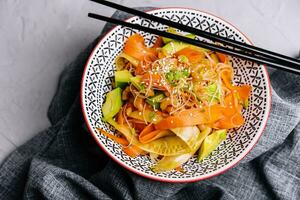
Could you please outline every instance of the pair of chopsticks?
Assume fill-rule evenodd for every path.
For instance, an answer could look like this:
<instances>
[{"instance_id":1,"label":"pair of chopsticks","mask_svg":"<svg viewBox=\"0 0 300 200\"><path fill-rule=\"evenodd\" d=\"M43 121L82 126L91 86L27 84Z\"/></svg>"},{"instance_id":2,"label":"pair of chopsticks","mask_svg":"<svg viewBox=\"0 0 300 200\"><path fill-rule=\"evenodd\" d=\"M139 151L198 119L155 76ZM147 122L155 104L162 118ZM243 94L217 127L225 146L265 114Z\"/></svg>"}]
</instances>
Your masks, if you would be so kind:
<instances>
[{"instance_id":1,"label":"pair of chopsticks","mask_svg":"<svg viewBox=\"0 0 300 200\"><path fill-rule=\"evenodd\" d=\"M210 33L185 25L178 23L165 19L152 15L146 13L138 10L127 7L111 2L104 0L91 0L91 1L125 12L153 21L187 32L192 33L203 38L219 43L223 44L225 46L216 45L216 44L188 38L183 36L177 35L171 33L158 30L152 28L146 27L136 24L130 23L96 14L90 13L87 15L92 18L131 28L169 38L187 43L204 48L223 53L229 55L234 56L251 61L261 64L264 64L274 68L294 73L300 74L300 61L296 59L277 53L261 48L250 45L237 41L220 36Z\"/></svg>"}]
</instances>

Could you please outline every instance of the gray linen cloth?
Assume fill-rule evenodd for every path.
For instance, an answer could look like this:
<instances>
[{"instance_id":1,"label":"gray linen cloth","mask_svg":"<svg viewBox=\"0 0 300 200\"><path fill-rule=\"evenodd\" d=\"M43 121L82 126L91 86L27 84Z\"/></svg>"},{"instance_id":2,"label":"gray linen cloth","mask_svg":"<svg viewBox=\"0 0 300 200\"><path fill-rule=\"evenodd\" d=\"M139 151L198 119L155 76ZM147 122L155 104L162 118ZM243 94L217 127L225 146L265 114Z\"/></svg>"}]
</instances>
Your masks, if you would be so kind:
<instances>
[{"instance_id":1,"label":"gray linen cloth","mask_svg":"<svg viewBox=\"0 0 300 200\"><path fill-rule=\"evenodd\" d=\"M80 82L85 62L98 40L98 38L66 68L61 75L57 91L48 111L48 116L52 124L50 128L40 133L31 140L13 152L0 166L0 199L8 200L13 199L122 199L128 200L133 199L198 199L231 199L241 200L248 199L280 199L295 200L300 199L300 81L299 76L273 70L270 76L272 87L272 109L267 126L259 142L251 152L240 164L223 174L208 180L193 183L179 184L163 183L146 179L127 171L112 161L102 152L85 129L79 101ZM114 17L123 19L127 16L117 12ZM107 25L102 32L107 32L111 26Z\"/></svg>"}]
</instances>

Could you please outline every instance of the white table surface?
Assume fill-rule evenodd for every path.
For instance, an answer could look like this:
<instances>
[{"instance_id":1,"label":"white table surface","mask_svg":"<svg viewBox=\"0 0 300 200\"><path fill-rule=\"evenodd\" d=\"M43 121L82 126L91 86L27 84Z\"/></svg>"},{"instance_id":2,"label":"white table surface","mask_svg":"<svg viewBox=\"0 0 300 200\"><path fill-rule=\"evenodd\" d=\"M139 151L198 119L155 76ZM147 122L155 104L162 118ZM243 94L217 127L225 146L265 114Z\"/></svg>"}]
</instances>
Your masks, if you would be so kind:
<instances>
[{"instance_id":1,"label":"white table surface","mask_svg":"<svg viewBox=\"0 0 300 200\"><path fill-rule=\"evenodd\" d=\"M44 130L50 125L46 115L48 106L57 86L58 77L64 66L72 61L100 32L104 24L88 18L87 13L93 11L109 16L115 11L86 0L0 0L0 88L1 92L0 101L0 161L6 157L11 151L31 138L40 131ZM291 56L298 56L300 45L300 0L171 0L119 0L115 1L127 6L143 6L166 7L178 6L194 8L210 12L221 17L234 24L252 40L256 45Z\"/></svg>"}]
</instances>

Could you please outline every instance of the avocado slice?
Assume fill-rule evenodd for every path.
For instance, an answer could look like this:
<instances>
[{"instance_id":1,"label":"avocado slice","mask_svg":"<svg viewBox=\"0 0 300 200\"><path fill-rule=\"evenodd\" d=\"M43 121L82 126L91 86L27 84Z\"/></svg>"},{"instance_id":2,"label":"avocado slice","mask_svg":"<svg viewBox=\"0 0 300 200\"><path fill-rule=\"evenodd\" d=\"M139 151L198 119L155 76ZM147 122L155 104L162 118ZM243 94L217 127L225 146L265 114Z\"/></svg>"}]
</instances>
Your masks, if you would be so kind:
<instances>
[{"instance_id":1,"label":"avocado slice","mask_svg":"<svg viewBox=\"0 0 300 200\"><path fill-rule=\"evenodd\" d=\"M105 102L102 107L103 119L105 121L106 121L111 118L112 118L118 113L122 106L121 94L122 92L121 88L118 87L113 90L107 93Z\"/></svg>"},{"instance_id":2,"label":"avocado slice","mask_svg":"<svg viewBox=\"0 0 300 200\"><path fill-rule=\"evenodd\" d=\"M115 86L118 87L122 88L126 87L126 85L130 82L130 78L132 78L133 77L131 73L127 70L123 70L119 71L116 71L115 74Z\"/></svg>"},{"instance_id":3,"label":"avocado slice","mask_svg":"<svg viewBox=\"0 0 300 200\"><path fill-rule=\"evenodd\" d=\"M216 149L221 142L226 139L227 134L227 130L225 129L221 129L215 131L205 138L202 144L201 145L198 156L198 161L201 161L209 155L212 151Z\"/></svg>"}]
</instances>

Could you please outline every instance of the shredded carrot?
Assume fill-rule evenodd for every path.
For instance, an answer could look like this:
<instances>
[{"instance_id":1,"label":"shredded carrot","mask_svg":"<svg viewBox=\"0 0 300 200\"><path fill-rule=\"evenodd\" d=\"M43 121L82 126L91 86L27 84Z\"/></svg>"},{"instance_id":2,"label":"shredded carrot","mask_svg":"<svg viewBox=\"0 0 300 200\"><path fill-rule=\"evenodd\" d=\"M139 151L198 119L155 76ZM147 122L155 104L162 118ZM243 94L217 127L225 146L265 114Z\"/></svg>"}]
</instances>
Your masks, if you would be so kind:
<instances>
[{"instance_id":1,"label":"shredded carrot","mask_svg":"<svg viewBox=\"0 0 300 200\"><path fill-rule=\"evenodd\" d=\"M118 137L114 135L108 133L102 129L101 129L97 127L96 129L102 134L111 139L117 143L124 146L125 145L129 145L129 142L124 138Z\"/></svg>"},{"instance_id":2,"label":"shredded carrot","mask_svg":"<svg viewBox=\"0 0 300 200\"><path fill-rule=\"evenodd\" d=\"M125 153L129 156L133 158L137 157L138 155L139 157L139 153L134 149L130 146L128 147L124 147L122 148Z\"/></svg>"},{"instance_id":3,"label":"shredded carrot","mask_svg":"<svg viewBox=\"0 0 300 200\"><path fill-rule=\"evenodd\" d=\"M177 171L183 173L184 172L184 168L183 170L182 166L179 166L174 169Z\"/></svg>"},{"instance_id":4,"label":"shredded carrot","mask_svg":"<svg viewBox=\"0 0 300 200\"><path fill-rule=\"evenodd\" d=\"M141 132L139 136L139 140L142 136L143 138L143 135L145 135L155 130L154 126L151 122L151 124L148 124Z\"/></svg>"},{"instance_id":5,"label":"shredded carrot","mask_svg":"<svg viewBox=\"0 0 300 200\"><path fill-rule=\"evenodd\" d=\"M146 152L142 150L138 147L135 145L131 145L129 146L125 146L122 148L125 153L129 156L133 158L134 158L140 155L145 155L146 153Z\"/></svg>"}]
</instances>

